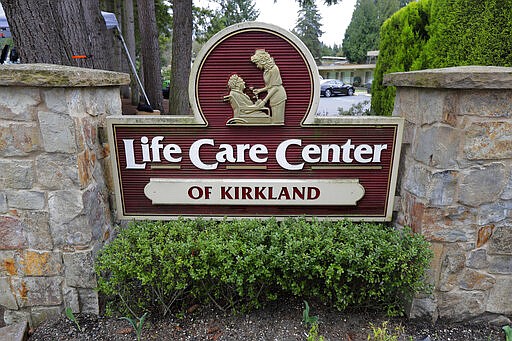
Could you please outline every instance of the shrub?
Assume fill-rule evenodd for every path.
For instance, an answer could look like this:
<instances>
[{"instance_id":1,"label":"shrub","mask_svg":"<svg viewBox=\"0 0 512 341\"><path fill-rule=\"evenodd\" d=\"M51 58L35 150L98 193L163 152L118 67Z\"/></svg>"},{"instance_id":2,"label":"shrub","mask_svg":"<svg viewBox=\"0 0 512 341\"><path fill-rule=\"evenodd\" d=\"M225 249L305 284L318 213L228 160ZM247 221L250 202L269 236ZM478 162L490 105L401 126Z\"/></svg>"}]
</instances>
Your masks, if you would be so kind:
<instances>
[{"instance_id":1,"label":"shrub","mask_svg":"<svg viewBox=\"0 0 512 341\"><path fill-rule=\"evenodd\" d=\"M424 65L419 65L419 61L421 53L429 38L428 28L430 17L431 0L423 0L410 3L398 11L385 21L381 28L380 35L380 42L379 55L376 67L371 91L372 95L372 110L379 115L391 116L393 110L396 88L392 86L383 86L383 80L384 74L389 73L416 70L421 69Z\"/></svg>"},{"instance_id":2,"label":"shrub","mask_svg":"<svg viewBox=\"0 0 512 341\"><path fill-rule=\"evenodd\" d=\"M396 90L393 86L382 86L383 76L388 73L468 65L512 66L512 41L509 37L512 33L512 2L492 0L487 1L467 0L420 0L409 4L397 12L381 26L379 52L372 89L372 108L378 115L392 115Z\"/></svg>"},{"instance_id":3,"label":"shrub","mask_svg":"<svg viewBox=\"0 0 512 341\"><path fill-rule=\"evenodd\" d=\"M173 304L180 302L186 297L192 283L189 273L191 259L193 255L196 237L204 227L205 222L190 220L180 220L169 224L161 222L132 223L128 228L121 230L118 236L106 247L100 251L96 264L96 271L98 275L98 288L100 292L115 299L110 302L114 309L126 313L129 309L157 311L165 315Z\"/></svg>"},{"instance_id":4,"label":"shrub","mask_svg":"<svg viewBox=\"0 0 512 341\"><path fill-rule=\"evenodd\" d=\"M359 224L346 221L333 222L301 219L289 219L279 222L275 219L257 220L212 221L181 219L170 222L138 222L121 231L114 241L105 247L97 257L98 290L107 296L112 306L122 313L140 314L143 310L166 315L175 306L179 310L195 302L205 303L212 302L222 309L244 310L256 308L283 295L318 298L341 309L351 306L372 306L385 309L390 313L401 312L403 299L425 289L422 277L429 264L431 253L427 242L419 235L413 234L408 230L396 230L382 224L366 223Z\"/></svg>"},{"instance_id":5,"label":"shrub","mask_svg":"<svg viewBox=\"0 0 512 341\"><path fill-rule=\"evenodd\" d=\"M366 116L373 115L373 112L370 106L370 102L369 100L365 100L351 106L348 110L344 110L344 108L342 107L338 107L338 115L343 116Z\"/></svg>"},{"instance_id":6,"label":"shrub","mask_svg":"<svg viewBox=\"0 0 512 341\"><path fill-rule=\"evenodd\" d=\"M512 66L512 42L510 38L512 31L512 2L495 0L480 1L474 0L438 0L432 2L431 23L429 28L431 36L423 52L429 68L435 68L465 65L479 65Z\"/></svg>"}]
</instances>

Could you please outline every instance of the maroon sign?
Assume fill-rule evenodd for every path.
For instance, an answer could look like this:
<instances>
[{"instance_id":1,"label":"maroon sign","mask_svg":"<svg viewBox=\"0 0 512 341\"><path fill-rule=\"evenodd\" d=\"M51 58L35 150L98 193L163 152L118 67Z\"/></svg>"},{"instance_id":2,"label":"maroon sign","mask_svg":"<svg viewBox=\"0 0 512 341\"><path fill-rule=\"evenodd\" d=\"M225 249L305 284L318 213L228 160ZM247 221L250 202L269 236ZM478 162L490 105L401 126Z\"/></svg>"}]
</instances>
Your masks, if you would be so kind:
<instances>
[{"instance_id":1,"label":"maroon sign","mask_svg":"<svg viewBox=\"0 0 512 341\"><path fill-rule=\"evenodd\" d=\"M290 33L274 26L257 23L247 23L230 27L214 37L198 55L192 71L189 92L194 116L172 117L109 117L109 137L112 148L118 214L120 218L166 219L178 216L242 217L294 216L298 215L373 220L389 220L391 216L402 129L401 118L328 118L316 116L319 94L318 72L309 51Z\"/></svg>"}]
</instances>

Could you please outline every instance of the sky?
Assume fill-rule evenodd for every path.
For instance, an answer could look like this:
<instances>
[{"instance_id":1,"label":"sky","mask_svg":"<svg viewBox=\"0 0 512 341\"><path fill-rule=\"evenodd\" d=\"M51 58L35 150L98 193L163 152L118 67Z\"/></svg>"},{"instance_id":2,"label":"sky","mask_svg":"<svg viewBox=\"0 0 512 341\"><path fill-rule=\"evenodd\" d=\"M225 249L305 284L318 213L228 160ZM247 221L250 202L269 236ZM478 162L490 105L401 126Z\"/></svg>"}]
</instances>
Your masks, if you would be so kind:
<instances>
[{"instance_id":1,"label":"sky","mask_svg":"<svg viewBox=\"0 0 512 341\"><path fill-rule=\"evenodd\" d=\"M316 3L320 14L323 34L319 39L325 44L331 46L335 44L341 45L345 34L346 29L350 23L356 0L346 0L338 1L337 5L325 6L323 0L317 0ZM274 0L254 0L256 6L260 12L259 21L265 22L277 25L288 30L292 30L297 23L299 6L297 0L277 0L275 3Z\"/></svg>"},{"instance_id":2,"label":"sky","mask_svg":"<svg viewBox=\"0 0 512 341\"><path fill-rule=\"evenodd\" d=\"M326 45L331 46L335 44L341 45L346 29L350 22L355 5L356 0L344 0L338 1L338 4L329 6L325 5L323 0L316 0L319 11L322 18L322 31L324 32L320 39ZM298 18L298 14L299 6L296 0L254 0L255 5L260 12L259 21L270 23L281 27L288 30L292 30L295 26ZM207 8L208 0L194 0L194 4ZM0 6L0 14L2 10Z\"/></svg>"},{"instance_id":3,"label":"sky","mask_svg":"<svg viewBox=\"0 0 512 341\"><path fill-rule=\"evenodd\" d=\"M321 30L324 32L320 39L326 45L331 46L335 44L341 45L345 34L346 29L350 23L356 0L338 0L338 4L329 6L325 5L323 0L316 0L318 10L322 18L321 23L322 25ZM288 30L292 30L295 26L298 18L298 14L299 6L297 0L253 0L260 13L258 21L270 23L281 27ZM195 5L203 7L207 7L208 0L194 0Z\"/></svg>"}]
</instances>

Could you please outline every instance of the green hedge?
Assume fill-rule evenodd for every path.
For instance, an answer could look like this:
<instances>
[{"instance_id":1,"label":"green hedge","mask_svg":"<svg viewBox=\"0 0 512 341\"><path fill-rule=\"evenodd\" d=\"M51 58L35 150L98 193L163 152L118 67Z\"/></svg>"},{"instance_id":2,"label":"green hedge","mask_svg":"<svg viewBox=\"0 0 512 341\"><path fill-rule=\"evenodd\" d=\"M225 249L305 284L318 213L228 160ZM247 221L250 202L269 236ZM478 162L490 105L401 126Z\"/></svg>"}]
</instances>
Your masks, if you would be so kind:
<instances>
[{"instance_id":1,"label":"green hedge","mask_svg":"<svg viewBox=\"0 0 512 341\"><path fill-rule=\"evenodd\" d=\"M99 291L107 296L111 306L123 314L130 309L137 313L145 311L164 315L173 309L179 311L193 303L214 303L222 309L245 310L256 308L283 295L293 295L305 298L315 297L340 309L352 306L371 306L384 309L390 314L401 312L403 299L427 288L422 279L431 257L429 245L422 237L407 230L399 231L381 224L367 223L308 221L301 219L290 219L280 222L274 219L258 220L213 221L182 219L169 222L148 222L132 223L127 229L122 229L117 237L100 252L96 263Z\"/></svg>"},{"instance_id":2,"label":"green hedge","mask_svg":"<svg viewBox=\"0 0 512 341\"><path fill-rule=\"evenodd\" d=\"M395 93L395 88L382 86L383 75L387 73L468 65L512 66L512 20L512 2L493 0L484 1L470 0L421 0L409 4L397 12L382 25L380 35L379 57L376 67L372 91L372 110L380 115L392 115Z\"/></svg>"},{"instance_id":3,"label":"green hedge","mask_svg":"<svg viewBox=\"0 0 512 341\"><path fill-rule=\"evenodd\" d=\"M426 46L424 52L427 68L434 68L464 65L479 65L512 66L512 1L492 0L481 1L471 0L437 0L432 3L432 24L430 25L431 37Z\"/></svg>"},{"instance_id":4,"label":"green hedge","mask_svg":"<svg viewBox=\"0 0 512 341\"><path fill-rule=\"evenodd\" d=\"M371 106L373 111L379 115L391 115L393 110L394 102L396 91L395 87L386 87L382 84L384 74L389 73L416 70L423 67L419 61L421 53L429 38L429 34L427 30L430 18L430 14L431 0L419 0L421 1L411 3L397 12L384 22L383 26L381 27L379 55L375 71L374 80L372 84L372 99Z\"/></svg>"}]
</instances>

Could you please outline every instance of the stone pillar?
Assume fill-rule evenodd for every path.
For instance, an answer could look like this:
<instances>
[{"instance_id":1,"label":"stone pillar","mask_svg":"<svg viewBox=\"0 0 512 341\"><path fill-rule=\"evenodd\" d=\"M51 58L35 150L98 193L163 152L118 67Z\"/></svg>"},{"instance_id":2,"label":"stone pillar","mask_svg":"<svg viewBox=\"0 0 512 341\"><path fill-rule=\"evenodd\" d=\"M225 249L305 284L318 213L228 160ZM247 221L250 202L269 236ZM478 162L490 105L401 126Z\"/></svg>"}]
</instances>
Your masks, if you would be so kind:
<instances>
[{"instance_id":1,"label":"stone pillar","mask_svg":"<svg viewBox=\"0 0 512 341\"><path fill-rule=\"evenodd\" d=\"M93 263L96 253L110 233L112 226L112 218L109 206L109 160L109 151L103 136L106 115L121 114L120 85L129 83L129 75L105 71L41 64L0 65L0 304L5 309L4 320L8 324L27 319L33 327L50 315L59 313L66 307L71 307L74 312L98 313L98 301Z\"/></svg>"},{"instance_id":2,"label":"stone pillar","mask_svg":"<svg viewBox=\"0 0 512 341\"><path fill-rule=\"evenodd\" d=\"M385 84L397 86L394 115L404 117L406 121L399 187L400 207L396 220L397 225L407 225L425 236L431 243L434 255L429 278L434 287L432 295L416 298L412 303L411 317L429 316L434 319L470 320L478 316L493 317L512 314L512 73L512 68L492 67L456 67L452 68L390 74L385 77Z\"/></svg>"}]
</instances>

